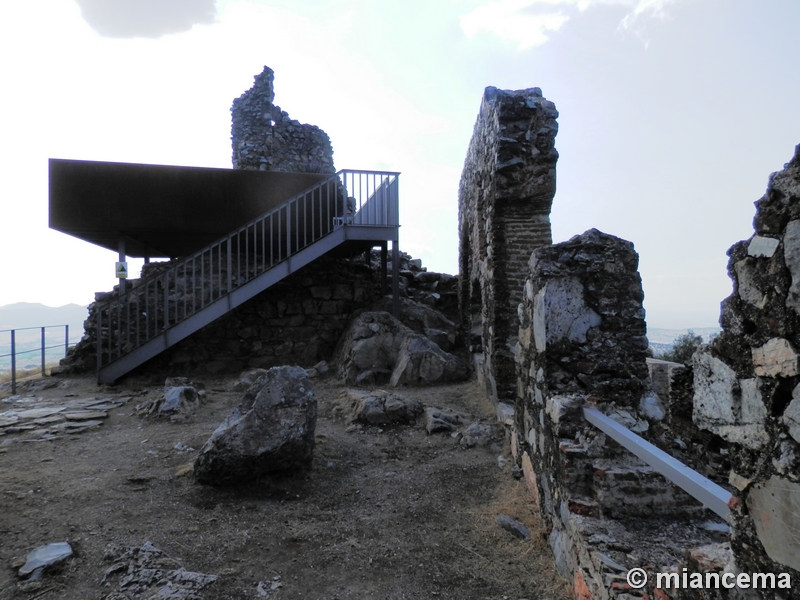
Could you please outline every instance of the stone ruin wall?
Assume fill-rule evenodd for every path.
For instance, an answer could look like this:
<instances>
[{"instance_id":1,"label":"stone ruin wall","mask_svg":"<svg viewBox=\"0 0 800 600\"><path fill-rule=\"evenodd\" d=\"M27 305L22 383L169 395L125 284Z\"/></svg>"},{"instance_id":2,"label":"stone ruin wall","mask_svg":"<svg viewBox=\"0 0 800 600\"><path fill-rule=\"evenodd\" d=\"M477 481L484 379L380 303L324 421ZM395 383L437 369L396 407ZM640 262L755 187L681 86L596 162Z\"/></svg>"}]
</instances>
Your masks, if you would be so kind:
<instances>
[{"instance_id":1,"label":"stone ruin wall","mask_svg":"<svg viewBox=\"0 0 800 600\"><path fill-rule=\"evenodd\" d=\"M574 596L582 600L631 597L623 576L628 569L652 565L659 571L675 567L689 547L701 555L708 551L696 548L723 541L723 534L703 531L699 524L708 519L699 503L583 419L582 407L592 406L644 438L662 447L671 436L662 402L653 391L648 378L646 325L637 255L631 243L596 230L590 230L566 242L536 249L532 254L519 311L519 341L516 354L517 394L511 449L534 502L538 504L559 571L573 583ZM670 532L667 541L659 540L657 527ZM656 514L659 523L645 525Z\"/></svg>"},{"instance_id":2,"label":"stone ruin wall","mask_svg":"<svg viewBox=\"0 0 800 600\"><path fill-rule=\"evenodd\" d=\"M728 272L733 282L733 293L722 302L720 323L724 331L710 344L700 349L693 358L694 380L694 422L698 427L721 437L728 443L730 470L725 476L735 492L731 540L737 567L744 572L790 573L796 590L800 579L800 358L800 173L800 149L798 145L794 156L784 170L772 175L765 195L757 202L753 236L729 248ZM790 595L766 595L762 597L800 597L800 590Z\"/></svg>"},{"instance_id":3,"label":"stone ruin wall","mask_svg":"<svg viewBox=\"0 0 800 600\"><path fill-rule=\"evenodd\" d=\"M324 256L266 290L241 306L152 359L138 370L154 377L211 375L238 373L242 370L292 364L310 368L322 360L331 361L336 346L351 320L364 310L391 310L388 297L381 298L381 271L378 252L371 252L369 264L364 259L364 254L352 258ZM457 279L450 275L431 272L421 266L421 262L401 253L400 274L401 320L418 333L426 334L425 325L415 314L429 308L440 312L446 329L451 329L452 344L457 344L455 324L448 322L457 320ZM96 294L96 302L89 306L90 315L85 324L85 337L62 363L63 372L90 372L96 368L95 306L118 296L117 290ZM159 272L170 267L171 262L146 264L143 275ZM139 280L129 281L135 289ZM449 350L450 346L442 342L442 348ZM415 303L423 308L414 309Z\"/></svg>"},{"instance_id":4,"label":"stone ruin wall","mask_svg":"<svg viewBox=\"0 0 800 600\"><path fill-rule=\"evenodd\" d=\"M693 367L648 359L641 283L633 245L593 229L562 244L550 246L549 210L555 189L555 106L543 99L538 89L509 92L487 88L466 158L459 194L460 273L459 302L463 329L471 346L479 378L495 401L514 399L514 410L501 413L511 431L511 447L520 472L549 529L549 539L559 570L574 583L574 596L583 600L603 598L800 598L794 590L742 591L655 590L654 572L789 573L796 583L800 564L800 488L798 462L800 432L800 150L784 171L771 177L769 192L758 203L754 237L731 248L729 269L735 291L722 305L723 334L695 357ZM724 523L692 498L588 423L581 413L584 405L596 408L708 478L734 491L731 524ZM652 576L646 589L632 590L623 577L633 567L645 567Z\"/></svg>"},{"instance_id":5,"label":"stone ruin wall","mask_svg":"<svg viewBox=\"0 0 800 600\"><path fill-rule=\"evenodd\" d=\"M513 352L516 336L516 310L521 298L520 283L524 278L530 252L536 247L552 243L549 214L556 187L555 167L558 157L554 144L558 113L554 104L543 97L540 88L512 91L488 87L485 91L465 162L459 189L459 263L461 278L459 300L462 310L462 325L466 339L479 335L482 341L473 343L473 352L483 359L475 364L479 376L493 400L513 403L515 370Z\"/></svg>"},{"instance_id":6,"label":"stone ruin wall","mask_svg":"<svg viewBox=\"0 0 800 600\"><path fill-rule=\"evenodd\" d=\"M326 133L318 127L290 119L288 114L273 103L275 94L273 88L274 72L267 66L255 79L253 87L234 101L231 109L232 117L232 163L234 169L312 173L335 173L331 142Z\"/></svg>"}]
</instances>

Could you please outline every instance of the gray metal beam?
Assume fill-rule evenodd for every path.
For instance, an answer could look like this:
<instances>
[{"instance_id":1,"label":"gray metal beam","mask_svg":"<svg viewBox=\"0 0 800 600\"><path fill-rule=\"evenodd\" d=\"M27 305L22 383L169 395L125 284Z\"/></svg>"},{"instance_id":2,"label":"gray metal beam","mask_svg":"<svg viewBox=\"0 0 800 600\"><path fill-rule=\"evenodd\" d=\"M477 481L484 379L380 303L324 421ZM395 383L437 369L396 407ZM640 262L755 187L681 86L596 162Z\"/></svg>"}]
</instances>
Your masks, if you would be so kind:
<instances>
[{"instance_id":1,"label":"gray metal beam","mask_svg":"<svg viewBox=\"0 0 800 600\"><path fill-rule=\"evenodd\" d=\"M642 460L654 468L668 479L699 501L707 508L727 520L730 514L729 503L732 497L731 493L703 476L618 423L593 407L583 407L583 414L587 421L599 429Z\"/></svg>"}]
</instances>

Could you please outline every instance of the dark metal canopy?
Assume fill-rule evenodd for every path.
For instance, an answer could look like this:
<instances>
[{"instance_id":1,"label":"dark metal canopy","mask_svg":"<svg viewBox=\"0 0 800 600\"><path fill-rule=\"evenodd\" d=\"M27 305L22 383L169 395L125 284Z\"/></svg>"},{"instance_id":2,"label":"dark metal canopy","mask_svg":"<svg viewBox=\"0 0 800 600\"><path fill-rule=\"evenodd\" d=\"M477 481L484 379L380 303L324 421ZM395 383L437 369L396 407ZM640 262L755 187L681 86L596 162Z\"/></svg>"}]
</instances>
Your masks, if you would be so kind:
<instances>
[{"instance_id":1,"label":"dark metal canopy","mask_svg":"<svg viewBox=\"0 0 800 600\"><path fill-rule=\"evenodd\" d=\"M49 159L49 227L116 252L124 239L125 254L134 257L179 257L189 255L331 175L248 171L242 170Z\"/></svg>"}]
</instances>

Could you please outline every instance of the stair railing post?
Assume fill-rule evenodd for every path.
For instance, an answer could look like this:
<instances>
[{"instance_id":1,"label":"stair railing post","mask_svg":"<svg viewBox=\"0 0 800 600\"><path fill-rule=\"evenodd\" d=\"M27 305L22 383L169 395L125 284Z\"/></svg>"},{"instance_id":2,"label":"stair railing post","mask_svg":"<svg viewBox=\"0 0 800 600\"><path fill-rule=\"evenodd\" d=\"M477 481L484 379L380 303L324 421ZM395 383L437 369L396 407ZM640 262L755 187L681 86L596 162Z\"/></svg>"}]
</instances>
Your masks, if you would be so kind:
<instances>
[{"instance_id":1,"label":"stair railing post","mask_svg":"<svg viewBox=\"0 0 800 600\"><path fill-rule=\"evenodd\" d=\"M287 207L286 236L286 240L287 258L291 255L291 204L288 204Z\"/></svg>"},{"instance_id":2,"label":"stair railing post","mask_svg":"<svg viewBox=\"0 0 800 600\"><path fill-rule=\"evenodd\" d=\"M232 290L232 238L233 237L229 236L227 242L227 257L226 261L227 275L227 293L230 293Z\"/></svg>"}]
</instances>

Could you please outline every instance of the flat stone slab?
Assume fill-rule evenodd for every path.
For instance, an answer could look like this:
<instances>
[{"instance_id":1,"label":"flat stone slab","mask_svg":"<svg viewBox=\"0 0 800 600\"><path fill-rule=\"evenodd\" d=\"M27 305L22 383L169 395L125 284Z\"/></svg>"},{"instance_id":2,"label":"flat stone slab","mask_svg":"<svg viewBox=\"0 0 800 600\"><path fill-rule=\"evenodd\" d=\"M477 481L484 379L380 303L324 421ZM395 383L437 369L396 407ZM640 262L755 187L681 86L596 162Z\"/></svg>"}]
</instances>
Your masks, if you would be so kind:
<instances>
[{"instance_id":1,"label":"flat stone slab","mask_svg":"<svg viewBox=\"0 0 800 600\"><path fill-rule=\"evenodd\" d=\"M104 419L108 417L108 412L96 410L94 411L89 411L65 412L63 416L70 421L82 421L98 419Z\"/></svg>"},{"instance_id":2,"label":"flat stone slab","mask_svg":"<svg viewBox=\"0 0 800 600\"><path fill-rule=\"evenodd\" d=\"M110 416L108 411L121 407L129 401L132 397L106 398L57 398L53 399L35 398L27 398L15 400L14 407L0 414L0 435L25 434L25 441L35 441L31 438L50 439L60 433L80 433L101 425ZM18 406L24 400L26 405Z\"/></svg>"},{"instance_id":3,"label":"flat stone slab","mask_svg":"<svg viewBox=\"0 0 800 600\"><path fill-rule=\"evenodd\" d=\"M26 577L38 569L43 568L57 564L72 556L73 552L71 546L66 542L58 542L39 547L31 552L27 555L25 564L21 567L18 572L21 577Z\"/></svg>"},{"instance_id":4,"label":"flat stone slab","mask_svg":"<svg viewBox=\"0 0 800 600\"><path fill-rule=\"evenodd\" d=\"M49 416L64 411L66 407L62 406L57 407L38 408L26 410L15 413L20 420L35 419Z\"/></svg>"}]
</instances>

